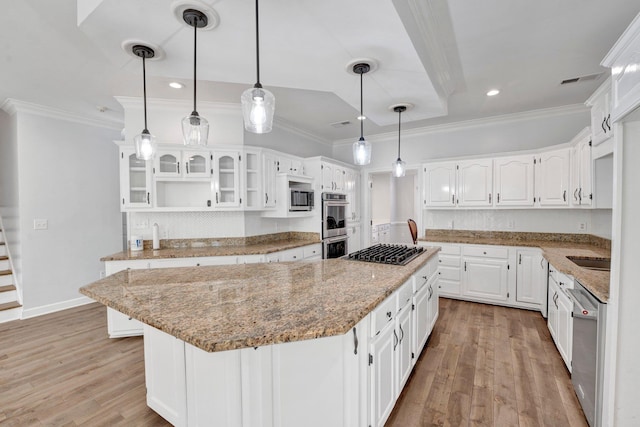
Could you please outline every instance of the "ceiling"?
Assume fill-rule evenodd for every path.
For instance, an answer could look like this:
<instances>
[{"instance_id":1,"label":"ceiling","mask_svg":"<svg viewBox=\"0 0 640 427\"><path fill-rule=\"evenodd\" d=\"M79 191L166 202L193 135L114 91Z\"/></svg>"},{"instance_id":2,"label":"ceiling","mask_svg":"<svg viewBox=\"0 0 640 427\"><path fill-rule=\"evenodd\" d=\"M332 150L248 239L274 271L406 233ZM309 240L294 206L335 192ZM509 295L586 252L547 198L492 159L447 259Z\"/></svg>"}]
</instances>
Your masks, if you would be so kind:
<instances>
[{"instance_id":1,"label":"ceiling","mask_svg":"<svg viewBox=\"0 0 640 427\"><path fill-rule=\"evenodd\" d=\"M364 76L365 135L393 131L397 125L397 114L388 110L391 105L408 101L416 106L403 115L404 129L582 103L606 77L560 86L561 80L606 72L599 63L640 9L638 3L627 0L600 0L484 0L478 3L465 0L264 0L260 3L261 81L276 97L276 120L328 141L355 138L359 133L359 77L350 72L347 64L363 57L375 60L378 69ZM192 92L193 30L173 14L187 3L214 9L220 19L217 28L198 32L198 100L239 102L240 94L255 82L254 2L250 0L23 0L6 4L0 17L0 104L8 97L52 107L121 124L124 112L113 96L141 96L141 62L121 49L122 42L135 40L160 46L165 57L147 63L149 97L190 99ZM169 89L168 82L178 80L186 85L182 90ZM502 91L497 97L487 97L485 93L494 87ZM345 121L350 123L339 127L332 124Z\"/></svg>"}]
</instances>

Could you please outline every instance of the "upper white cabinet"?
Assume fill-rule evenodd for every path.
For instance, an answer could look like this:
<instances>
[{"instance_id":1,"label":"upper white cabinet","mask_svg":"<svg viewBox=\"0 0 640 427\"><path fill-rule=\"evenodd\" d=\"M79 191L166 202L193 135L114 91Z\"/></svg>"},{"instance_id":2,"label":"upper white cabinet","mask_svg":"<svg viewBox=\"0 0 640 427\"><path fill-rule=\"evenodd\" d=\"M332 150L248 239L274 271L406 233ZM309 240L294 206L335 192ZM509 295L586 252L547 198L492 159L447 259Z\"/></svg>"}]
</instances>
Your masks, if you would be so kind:
<instances>
[{"instance_id":1,"label":"upper white cabinet","mask_svg":"<svg viewBox=\"0 0 640 427\"><path fill-rule=\"evenodd\" d=\"M211 175L211 152L203 150L159 150L154 160L154 176L157 178L171 178L169 179L183 178L187 179L194 178L203 178L208 179Z\"/></svg>"},{"instance_id":2,"label":"upper white cabinet","mask_svg":"<svg viewBox=\"0 0 640 427\"><path fill-rule=\"evenodd\" d=\"M239 166L241 157L240 152L235 150L218 150L213 152L214 172L213 186L215 195L215 207L239 207L241 203L240 192L240 170Z\"/></svg>"},{"instance_id":3,"label":"upper white cabinet","mask_svg":"<svg viewBox=\"0 0 640 427\"><path fill-rule=\"evenodd\" d=\"M459 206L467 206L482 207L491 206L493 202L492 192L493 192L493 159L480 159L474 160L462 161L458 163L458 195L455 200Z\"/></svg>"},{"instance_id":4,"label":"upper white cabinet","mask_svg":"<svg viewBox=\"0 0 640 427\"><path fill-rule=\"evenodd\" d=\"M544 152L536 156L536 199L540 206L569 206L570 154L570 148L564 148L562 149Z\"/></svg>"},{"instance_id":5,"label":"upper white cabinet","mask_svg":"<svg viewBox=\"0 0 640 427\"><path fill-rule=\"evenodd\" d=\"M524 155L522 156L517 156L498 158L494 160L495 174L495 183L494 187L495 201L495 206L499 207L504 206L533 206L534 202L534 156L530 155Z\"/></svg>"},{"instance_id":6,"label":"upper white cabinet","mask_svg":"<svg viewBox=\"0 0 640 427\"><path fill-rule=\"evenodd\" d=\"M591 108L591 127L593 144L597 145L613 136L614 129L611 117L611 79L607 79L592 95L585 104Z\"/></svg>"},{"instance_id":7,"label":"upper white cabinet","mask_svg":"<svg viewBox=\"0 0 640 427\"><path fill-rule=\"evenodd\" d=\"M264 152L262 161L263 189L264 194L262 199L264 208L274 208L276 205L276 178L278 171L278 160L276 155L271 152Z\"/></svg>"},{"instance_id":8,"label":"upper white cabinet","mask_svg":"<svg viewBox=\"0 0 640 427\"><path fill-rule=\"evenodd\" d=\"M303 162L301 158L290 156L280 154L277 159L278 171L280 173L285 173L293 175L304 175L304 171Z\"/></svg>"},{"instance_id":9,"label":"upper white cabinet","mask_svg":"<svg viewBox=\"0 0 640 427\"><path fill-rule=\"evenodd\" d=\"M121 202L122 210L148 209L152 207L152 199L151 195L152 189L152 185L151 162L137 159L135 151L132 147L120 147L120 178Z\"/></svg>"},{"instance_id":10,"label":"upper white cabinet","mask_svg":"<svg viewBox=\"0 0 640 427\"><path fill-rule=\"evenodd\" d=\"M446 207L450 208L456 205L456 162L444 162L442 163L431 163L424 166L424 194L423 205L425 208L432 207Z\"/></svg>"},{"instance_id":11,"label":"upper white cabinet","mask_svg":"<svg viewBox=\"0 0 640 427\"><path fill-rule=\"evenodd\" d=\"M361 220L361 211L360 188L360 172L357 170L352 170L346 169L344 185L348 203L347 210L347 219L351 222L359 223Z\"/></svg>"},{"instance_id":12,"label":"upper white cabinet","mask_svg":"<svg viewBox=\"0 0 640 427\"><path fill-rule=\"evenodd\" d=\"M244 200L244 207L249 210L260 209L263 207L262 202L262 185L263 180L261 176L261 166L260 161L261 159L259 150L244 150L243 153L244 161L242 162L244 182L241 186L243 188Z\"/></svg>"},{"instance_id":13,"label":"upper white cabinet","mask_svg":"<svg viewBox=\"0 0 640 427\"><path fill-rule=\"evenodd\" d=\"M339 165L326 162L323 161L321 165L322 177L322 192L338 192L343 193L345 192L346 168Z\"/></svg>"},{"instance_id":14,"label":"upper white cabinet","mask_svg":"<svg viewBox=\"0 0 640 427\"><path fill-rule=\"evenodd\" d=\"M593 197L592 190L593 185L592 180L592 137L589 128L585 128L575 139L577 141L571 150L571 202L573 206L591 206Z\"/></svg>"},{"instance_id":15,"label":"upper white cabinet","mask_svg":"<svg viewBox=\"0 0 640 427\"><path fill-rule=\"evenodd\" d=\"M612 95L611 110L611 126L636 109L640 103L640 73L638 69L640 62L640 14L633 21L621 36L607 55L602 62L602 65L611 68L612 75L611 86ZM593 144L597 144L595 138Z\"/></svg>"}]
</instances>

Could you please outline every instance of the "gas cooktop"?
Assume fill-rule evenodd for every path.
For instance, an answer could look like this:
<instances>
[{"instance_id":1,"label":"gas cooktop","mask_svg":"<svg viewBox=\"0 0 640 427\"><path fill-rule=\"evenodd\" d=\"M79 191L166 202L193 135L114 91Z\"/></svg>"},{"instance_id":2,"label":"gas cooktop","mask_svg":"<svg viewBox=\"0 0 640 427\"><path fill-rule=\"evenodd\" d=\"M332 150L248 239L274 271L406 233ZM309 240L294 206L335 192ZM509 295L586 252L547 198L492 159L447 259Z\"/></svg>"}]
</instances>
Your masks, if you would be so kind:
<instances>
[{"instance_id":1,"label":"gas cooktop","mask_svg":"<svg viewBox=\"0 0 640 427\"><path fill-rule=\"evenodd\" d=\"M351 253L344 257L345 259L379 263L394 265L406 265L419 255L424 251L424 247L418 246L411 246L396 244L378 244L356 252Z\"/></svg>"}]
</instances>

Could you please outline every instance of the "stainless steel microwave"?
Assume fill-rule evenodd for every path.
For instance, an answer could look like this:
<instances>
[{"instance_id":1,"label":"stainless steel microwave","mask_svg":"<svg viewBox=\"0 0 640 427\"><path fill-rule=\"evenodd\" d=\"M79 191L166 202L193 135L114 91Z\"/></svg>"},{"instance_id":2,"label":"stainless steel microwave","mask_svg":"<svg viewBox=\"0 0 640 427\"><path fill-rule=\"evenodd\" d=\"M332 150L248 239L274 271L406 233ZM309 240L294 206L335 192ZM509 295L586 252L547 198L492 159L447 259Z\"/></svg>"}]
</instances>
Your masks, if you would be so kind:
<instances>
[{"instance_id":1,"label":"stainless steel microwave","mask_svg":"<svg viewBox=\"0 0 640 427\"><path fill-rule=\"evenodd\" d=\"M314 204L314 190L303 190L290 188L289 207L289 211L309 211L313 210Z\"/></svg>"}]
</instances>

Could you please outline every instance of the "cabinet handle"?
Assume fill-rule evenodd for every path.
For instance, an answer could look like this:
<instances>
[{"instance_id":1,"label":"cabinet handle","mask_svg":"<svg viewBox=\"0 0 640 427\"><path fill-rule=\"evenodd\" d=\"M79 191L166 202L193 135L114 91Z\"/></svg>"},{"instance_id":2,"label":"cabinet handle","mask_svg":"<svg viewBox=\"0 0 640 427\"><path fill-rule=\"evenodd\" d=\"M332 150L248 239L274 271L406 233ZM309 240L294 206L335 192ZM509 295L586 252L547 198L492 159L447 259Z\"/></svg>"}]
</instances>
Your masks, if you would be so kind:
<instances>
[{"instance_id":1,"label":"cabinet handle","mask_svg":"<svg viewBox=\"0 0 640 427\"><path fill-rule=\"evenodd\" d=\"M540 261L540 265L543 270L544 267L543 262L543 258L541 256Z\"/></svg>"},{"instance_id":2,"label":"cabinet handle","mask_svg":"<svg viewBox=\"0 0 640 427\"><path fill-rule=\"evenodd\" d=\"M519 254L519 263L521 266L522 262L522 256L523 255Z\"/></svg>"},{"instance_id":3,"label":"cabinet handle","mask_svg":"<svg viewBox=\"0 0 640 427\"><path fill-rule=\"evenodd\" d=\"M180 174L180 163L178 162L176 162L177 168L177 174Z\"/></svg>"},{"instance_id":4,"label":"cabinet handle","mask_svg":"<svg viewBox=\"0 0 640 427\"><path fill-rule=\"evenodd\" d=\"M607 128L610 130L611 130L610 121L610 114L608 114L606 121Z\"/></svg>"},{"instance_id":5,"label":"cabinet handle","mask_svg":"<svg viewBox=\"0 0 640 427\"><path fill-rule=\"evenodd\" d=\"M401 324L399 326L401 334L399 341L399 343L402 343L404 336L404 332L402 327Z\"/></svg>"},{"instance_id":6,"label":"cabinet handle","mask_svg":"<svg viewBox=\"0 0 640 427\"><path fill-rule=\"evenodd\" d=\"M218 192L216 192L216 204L220 203L219 202Z\"/></svg>"},{"instance_id":7,"label":"cabinet handle","mask_svg":"<svg viewBox=\"0 0 640 427\"><path fill-rule=\"evenodd\" d=\"M563 192L563 201L567 202L565 201L567 201L566 196L567 192L565 189Z\"/></svg>"},{"instance_id":8,"label":"cabinet handle","mask_svg":"<svg viewBox=\"0 0 640 427\"><path fill-rule=\"evenodd\" d=\"M265 193L265 200L266 198L265 203L268 203L268 195L269 194Z\"/></svg>"},{"instance_id":9,"label":"cabinet handle","mask_svg":"<svg viewBox=\"0 0 640 427\"><path fill-rule=\"evenodd\" d=\"M150 204L150 192L147 192L147 204Z\"/></svg>"},{"instance_id":10,"label":"cabinet handle","mask_svg":"<svg viewBox=\"0 0 640 427\"><path fill-rule=\"evenodd\" d=\"M393 351L395 351L398 344L398 337L396 332L394 328L393 332L394 336L394 340Z\"/></svg>"},{"instance_id":11,"label":"cabinet handle","mask_svg":"<svg viewBox=\"0 0 640 427\"><path fill-rule=\"evenodd\" d=\"M602 128L605 133L607 132L607 129L605 128L606 118L607 117L604 117L602 122L601 125Z\"/></svg>"},{"instance_id":12,"label":"cabinet handle","mask_svg":"<svg viewBox=\"0 0 640 427\"><path fill-rule=\"evenodd\" d=\"M455 204L455 194L452 194L452 204L456 205Z\"/></svg>"},{"instance_id":13,"label":"cabinet handle","mask_svg":"<svg viewBox=\"0 0 640 427\"><path fill-rule=\"evenodd\" d=\"M428 300L431 300L433 294L433 290L432 285L429 288L429 293Z\"/></svg>"},{"instance_id":14,"label":"cabinet handle","mask_svg":"<svg viewBox=\"0 0 640 427\"><path fill-rule=\"evenodd\" d=\"M497 193L497 202L499 205L500 201L500 193Z\"/></svg>"},{"instance_id":15,"label":"cabinet handle","mask_svg":"<svg viewBox=\"0 0 640 427\"><path fill-rule=\"evenodd\" d=\"M577 201L578 201L577 194L576 196L578 189L577 187L574 191L573 196L574 194L574 200Z\"/></svg>"},{"instance_id":16,"label":"cabinet handle","mask_svg":"<svg viewBox=\"0 0 640 427\"><path fill-rule=\"evenodd\" d=\"M464 271L467 271L467 263L465 260L464 265Z\"/></svg>"},{"instance_id":17,"label":"cabinet handle","mask_svg":"<svg viewBox=\"0 0 640 427\"><path fill-rule=\"evenodd\" d=\"M358 343L357 332L355 327L353 328L354 342L354 354L357 355Z\"/></svg>"},{"instance_id":18,"label":"cabinet handle","mask_svg":"<svg viewBox=\"0 0 640 427\"><path fill-rule=\"evenodd\" d=\"M582 199L581 192L582 191L581 187L578 191L578 198L580 202L580 204Z\"/></svg>"},{"instance_id":19,"label":"cabinet handle","mask_svg":"<svg viewBox=\"0 0 640 427\"><path fill-rule=\"evenodd\" d=\"M185 169L187 174L189 174L189 163L187 162L185 162Z\"/></svg>"},{"instance_id":20,"label":"cabinet handle","mask_svg":"<svg viewBox=\"0 0 640 427\"><path fill-rule=\"evenodd\" d=\"M492 201L492 195L490 192L488 196L489 198L489 202L491 205ZM499 193L498 194L499 196Z\"/></svg>"},{"instance_id":21,"label":"cabinet handle","mask_svg":"<svg viewBox=\"0 0 640 427\"><path fill-rule=\"evenodd\" d=\"M387 311L389 312L386 312L386 316L387 316L390 321L392 317L392 313L391 311Z\"/></svg>"}]
</instances>

